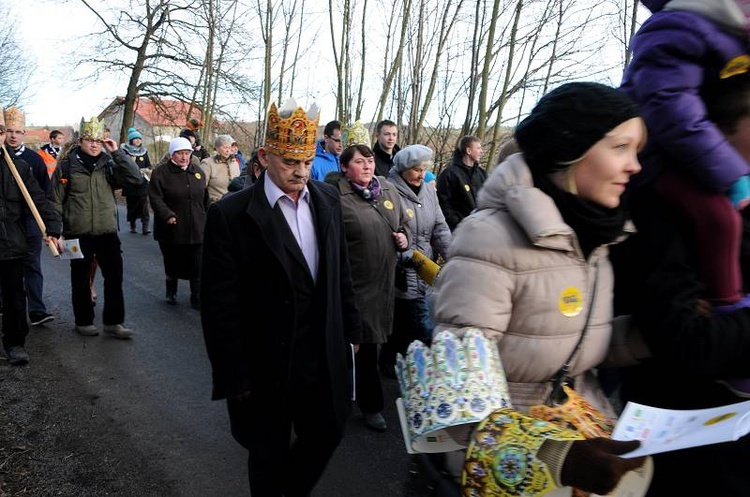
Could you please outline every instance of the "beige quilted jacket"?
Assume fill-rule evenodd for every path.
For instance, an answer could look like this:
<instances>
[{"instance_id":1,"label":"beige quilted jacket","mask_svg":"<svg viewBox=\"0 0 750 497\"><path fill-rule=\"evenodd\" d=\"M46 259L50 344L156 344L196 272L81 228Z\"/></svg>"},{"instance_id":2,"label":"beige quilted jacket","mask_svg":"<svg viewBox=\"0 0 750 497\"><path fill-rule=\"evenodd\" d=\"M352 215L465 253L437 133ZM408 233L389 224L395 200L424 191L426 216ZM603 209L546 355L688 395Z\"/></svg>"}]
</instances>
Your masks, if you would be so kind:
<instances>
[{"instance_id":1,"label":"beige quilted jacket","mask_svg":"<svg viewBox=\"0 0 750 497\"><path fill-rule=\"evenodd\" d=\"M606 245L595 249L587 262L579 247L575 233L563 220L551 198L533 186L531 174L521 155L516 153L495 169L480 192L476 211L462 222L456 231L449 252L449 261L438 277L434 312L437 332L448 329L460 335L466 327L478 327L497 341L507 378L514 407L523 411L531 405L543 402L549 391L549 380L564 363L574 349L591 305L593 310L586 337L572 364L572 376L576 377L576 389L601 409L612 415L611 409L590 370L606 358L611 336L613 276ZM591 294L595 277L599 280L593 304Z\"/></svg>"}]
</instances>

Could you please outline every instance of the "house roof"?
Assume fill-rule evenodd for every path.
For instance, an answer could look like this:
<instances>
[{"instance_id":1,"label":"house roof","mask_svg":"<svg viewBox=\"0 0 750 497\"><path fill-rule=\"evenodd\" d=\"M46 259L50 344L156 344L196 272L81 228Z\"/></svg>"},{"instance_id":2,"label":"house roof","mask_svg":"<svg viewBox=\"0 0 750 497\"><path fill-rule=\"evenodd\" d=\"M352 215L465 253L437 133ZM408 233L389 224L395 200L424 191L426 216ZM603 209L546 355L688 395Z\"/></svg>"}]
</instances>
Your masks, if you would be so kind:
<instances>
[{"instance_id":1,"label":"house roof","mask_svg":"<svg viewBox=\"0 0 750 497\"><path fill-rule=\"evenodd\" d=\"M190 118L201 119L201 108L195 105L192 106L187 102L169 99L154 99L142 97L135 101L135 113L146 122L152 126L165 126L184 127L186 123ZM124 103L124 97L117 97L100 115L107 114L109 110Z\"/></svg>"}]
</instances>

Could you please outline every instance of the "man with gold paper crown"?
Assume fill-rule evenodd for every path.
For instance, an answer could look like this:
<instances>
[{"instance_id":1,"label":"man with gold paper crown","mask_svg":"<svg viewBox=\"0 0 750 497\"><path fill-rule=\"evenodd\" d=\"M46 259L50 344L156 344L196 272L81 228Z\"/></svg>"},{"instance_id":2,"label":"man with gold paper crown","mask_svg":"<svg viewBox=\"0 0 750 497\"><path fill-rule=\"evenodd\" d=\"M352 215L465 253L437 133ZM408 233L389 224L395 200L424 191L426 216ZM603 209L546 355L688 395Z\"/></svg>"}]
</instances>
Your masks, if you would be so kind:
<instances>
[{"instance_id":1,"label":"man with gold paper crown","mask_svg":"<svg viewBox=\"0 0 750 497\"><path fill-rule=\"evenodd\" d=\"M33 220L7 159L11 156L14 165L33 202L46 226L45 241L51 241L56 245L61 230L60 217L36 180L34 173L30 165L11 151L7 154L0 150L0 288L4 305L2 317L2 344L10 365L21 365L29 362L29 356L24 347L29 328L26 314L27 298L24 288L24 263L31 249L28 244L27 228L23 221L26 215ZM5 137L5 124L0 113L0 140Z\"/></svg>"},{"instance_id":2,"label":"man with gold paper crown","mask_svg":"<svg viewBox=\"0 0 750 497\"><path fill-rule=\"evenodd\" d=\"M358 344L361 336L361 321L354 301L343 229L339 195L332 186L310 179L319 113L316 105L306 112L291 99L280 109L271 104L264 143L258 157L266 168L256 183L213 204L208 212L203 249L202 320L204 335L213 370L213 399L227 399L233 437L249 451L249 479L253 497L309 495L325 469L340 439L350 407L347 363L352 351L348 344ZM292 429L296 437L290 445Z\"/></svg>"},{"instance_id":3,"label":"man with gold paper crown","mask_svg":"<svg viewBox=\"0 0 750 497\"><path fill-rule=\"evenodd\" d=\"M35 326L54 320L54 316L47 312L43 299L43 274L41 268L42 239L43 235L39 230L34 219L31 215L26 215L25 224L28 252L24 260L24 279L28 302L28 311L30 323ZM31 167L32 173L41 189L48 195L50 191L50 182L45 162L38 153L26 147L24 143L25 127L25 116L23 111L14 105L3 110L6 128L5 145L11 155L24 161Z\"/></svg>"},{"instance_id":4,"label":"man with gold paper crown","mask_svg":"<svg viewBox=\"0 0 750 497\"><path fill-rule=\"evenodd\" d=\"M126 184L136 186L145 181L136 165L128 155L119 148L114 140L105 137L104 124L95 118L81 122L78 142L59 163L53 178L53 187L56 206L63 218L63 234L66 239L78 239L84 258L71 260L71 292L76 331L83 336L94 336L100 334L94 323L94 310L91 304L90 275L92 261L95 256L104 277L103 331L106 335L122 339L130 338L134 332L124 325L125 311L122 285L123 264L118 234L117 209L114 190Z\"/></svg>"}]
</instances>

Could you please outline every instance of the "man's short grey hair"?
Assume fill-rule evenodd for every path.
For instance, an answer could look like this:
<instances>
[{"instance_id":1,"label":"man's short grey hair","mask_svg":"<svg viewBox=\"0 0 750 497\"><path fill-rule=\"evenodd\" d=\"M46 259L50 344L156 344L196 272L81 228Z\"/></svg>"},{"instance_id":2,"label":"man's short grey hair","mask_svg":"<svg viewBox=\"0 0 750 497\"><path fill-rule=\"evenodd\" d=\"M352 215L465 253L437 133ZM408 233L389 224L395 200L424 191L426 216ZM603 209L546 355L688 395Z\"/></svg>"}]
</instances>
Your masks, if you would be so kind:
<instances>
[{"instance_id":1,"label":"man's short grey hair","mask_svg":"<svg viewBox=\"0 0 750 497\"><path fill-rule=\"evenodd\" d=\"M217 151L219 147L220 147L224 145L230 145L235 142L235 141L231 135L226 134L224 135L218 135L215 139L214 143L214 147Z\"/></svg>"}]
</instances>

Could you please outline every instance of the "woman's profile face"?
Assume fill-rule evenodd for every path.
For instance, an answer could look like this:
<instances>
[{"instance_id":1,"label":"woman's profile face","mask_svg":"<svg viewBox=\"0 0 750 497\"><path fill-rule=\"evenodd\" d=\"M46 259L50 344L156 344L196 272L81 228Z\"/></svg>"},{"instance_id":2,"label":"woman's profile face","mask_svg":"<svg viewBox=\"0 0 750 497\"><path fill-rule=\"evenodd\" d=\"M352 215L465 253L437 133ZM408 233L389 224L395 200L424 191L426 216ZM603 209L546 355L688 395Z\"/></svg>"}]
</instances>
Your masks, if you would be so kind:
<instances>
[{"instance_id":1,"label":"woman's profile face","mask_svg":"<svg viewBox=\"0 0 750 497\"><path fill-rule=\"evenodd\" d=\"M359 151L355 151L352 157L347 164L342 164L342 169L346 178L355 183L363 187L365 187L369 185L373 177L375 165L374 157L364 157Z\"/></svg>"},{"instance_id":2,"label":"woman's profile face","mask_svg":"<svg viewBox=\"0 0 750 497\"><path fill-rule=\"evenodd\" d=\"M405 182L415 187L421 186L424 180L426 169L426 165L419 165L412 168L406 170L401 173L401 175Z\"/></svg>"},{"instance_id":3,"label":"woman's profile face","mask_svg":"<svg viewBox=\"0 0 750 497\"><path fill-rule=\"evenodd\" d=\"M637 154L644 139L644 129L643 121L639 118L633 118L622 123L609 132L590 149L582 160L574 165L574 178L578 196L608 208L614 208L619 206L621 197L632 175L640 171L641 167L638 161Z\"/></svg>"},{"instance_id":4,"label":"woman's profile face","mask_svg":"<svg viewBox=\"0 0 750 497\"><path fill-rule=\"evenodd\" d=\"M220 158L226 158L230 156L231 152L231 148L232 148L230 143L223 143L217 147L216 150Z\"/></svg>"}]
</instances>

